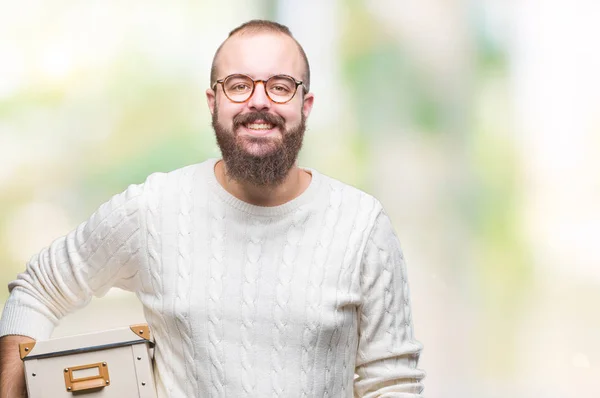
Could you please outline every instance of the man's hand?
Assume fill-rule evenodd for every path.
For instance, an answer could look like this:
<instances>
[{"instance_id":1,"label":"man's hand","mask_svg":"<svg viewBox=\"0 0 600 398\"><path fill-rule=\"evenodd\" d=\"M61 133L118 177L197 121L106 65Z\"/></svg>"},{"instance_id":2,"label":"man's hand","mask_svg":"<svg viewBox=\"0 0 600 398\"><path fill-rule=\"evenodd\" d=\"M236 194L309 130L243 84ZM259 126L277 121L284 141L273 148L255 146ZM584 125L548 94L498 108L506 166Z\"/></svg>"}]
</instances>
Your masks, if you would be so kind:
<instances>
[{"instance_id":1,"label":"man's hand","mask_svg":"<svg viewBox=\"0 0 600 398\"><path fill-rule=\"evenodd\" d=\"M0 338L0 398L27 398L24 370L22 361L19 354L19 343L33 342L34 340L28 337L12 335Z\"/></svg>"}]
</instances>

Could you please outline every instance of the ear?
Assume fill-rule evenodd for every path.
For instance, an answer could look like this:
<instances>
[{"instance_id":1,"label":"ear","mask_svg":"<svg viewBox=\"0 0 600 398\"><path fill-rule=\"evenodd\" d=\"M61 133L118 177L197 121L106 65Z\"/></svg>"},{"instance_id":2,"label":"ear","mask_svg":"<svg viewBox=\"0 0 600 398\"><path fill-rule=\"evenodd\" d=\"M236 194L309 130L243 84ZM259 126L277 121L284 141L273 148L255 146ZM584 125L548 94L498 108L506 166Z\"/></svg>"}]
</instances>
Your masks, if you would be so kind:
<instances>
[{"instance_id":1,"label":"ear","mask_svg":"<svg viewBox=\"0 0 600 398\"><path fill-rule=\"evenodd\" d=\"M206 97L209 110L212 116L214 113L216 102L216 95L215 91L210 88L206 90Z\"/></svg>"},{"instance_id":2,"label":"ear","mask_svg":"<svg viewBox=\"0 0 600 398\"><path fill-rule=\"evenodd\" d=\"M305 118L307 119L311 112L313 106L314 98L314 94L310 92L305 95L303 99L302 110L303 113Z\"/></svg>"}]
</instances>

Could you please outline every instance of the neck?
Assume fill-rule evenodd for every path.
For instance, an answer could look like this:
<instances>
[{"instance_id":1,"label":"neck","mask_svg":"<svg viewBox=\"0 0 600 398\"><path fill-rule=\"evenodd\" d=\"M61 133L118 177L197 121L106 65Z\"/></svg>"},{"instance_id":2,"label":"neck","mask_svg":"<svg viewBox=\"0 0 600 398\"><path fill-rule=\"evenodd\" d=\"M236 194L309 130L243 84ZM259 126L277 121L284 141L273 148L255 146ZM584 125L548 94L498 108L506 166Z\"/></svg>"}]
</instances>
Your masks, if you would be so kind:
<instances>
[{"instance_id":1,"label":"neck","mask_svg":"<svg viewBox=\"0 0 600 398\"><path fill-rule=\"evenodd\" d=\"M290 170L282 183L274 187L268 187L258 186L241 181L237 181L227 177L227 171L225 163L222 159L216 163L214 171L217 180L226 191L240 200L253 205L265 207L269 207L282 205L294 199L307 189L310 183L312 177L310 173L294 165Z\"/></svg>"}]
</instances>

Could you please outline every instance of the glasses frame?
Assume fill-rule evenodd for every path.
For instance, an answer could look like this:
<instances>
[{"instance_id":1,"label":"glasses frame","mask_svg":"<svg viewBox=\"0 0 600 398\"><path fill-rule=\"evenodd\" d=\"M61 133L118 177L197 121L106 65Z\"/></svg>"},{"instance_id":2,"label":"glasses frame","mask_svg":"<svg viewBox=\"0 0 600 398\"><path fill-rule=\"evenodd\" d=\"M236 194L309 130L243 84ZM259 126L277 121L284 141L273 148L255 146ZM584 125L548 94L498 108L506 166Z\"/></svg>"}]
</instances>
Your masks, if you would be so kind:
<instances>
[{"instance_id":1,"label":"glasses frame","mask_svg":"<svg viewBox=\"0 0 600 398\"><path fill-rule=\"evenodd\" d=\"M256 87L256 83L262 83L265 94L270 101L277 104L284 104L290 102L295 96L297 92L299 85L303 87L305 94L309 91L306 86L303 82L298 80L291 76L283 74L274 75L265 80L263 79L255 79L245 74L237 73L229 75L222 79L217 80L211 87L213 91L216 91L217 84L221 84L222 89L224 94L231 102L238 103L245 103L251 99L255 91ZM295 85L295 89L293 95L286 101L282 102L273 100L269 94L266 87L269 80L278 77L283 77L288 78L294 81ZM246 77L252 81L252 89L247 99L241 101L237 101L230 98L227 94L223 83L228 79L234 76L241 76Z\"/></svg>"}]
</instances>

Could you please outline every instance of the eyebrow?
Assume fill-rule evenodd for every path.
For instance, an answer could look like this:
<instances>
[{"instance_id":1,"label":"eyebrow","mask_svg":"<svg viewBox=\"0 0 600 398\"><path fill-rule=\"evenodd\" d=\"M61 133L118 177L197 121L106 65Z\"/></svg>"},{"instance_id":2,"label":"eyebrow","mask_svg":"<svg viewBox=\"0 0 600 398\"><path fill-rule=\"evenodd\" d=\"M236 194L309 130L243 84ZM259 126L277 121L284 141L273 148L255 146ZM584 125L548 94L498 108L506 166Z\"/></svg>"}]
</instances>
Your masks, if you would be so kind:
<instances>
[{"instance_id":1,"label":"eyebrow","mask_svg":"<svg viewBox=\"0 0 600 398\"><path fill-rule=\"evenodd\" d=\"M254 80L265 80L265 81L274 76L284 75L285 76L289 76L295 79L296 80L300 81L302 80L298 79L292 74L281 72L269 75L269 76L263 79L257 79L254 74L249 73L245 72L236 72L225 75L223 78L224 78L231 75L239 74L246 75L250 77Z\"/></svg>"}]
</instances>

